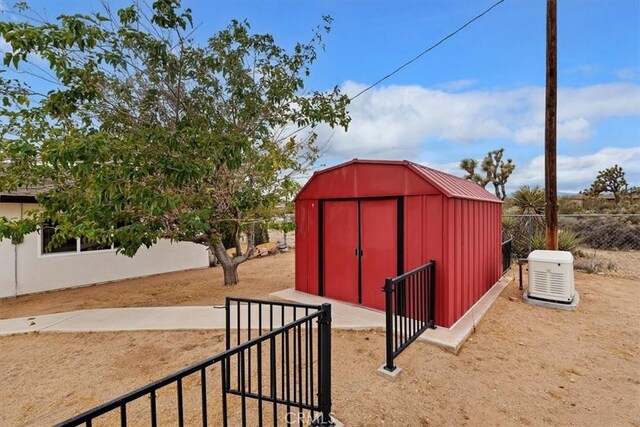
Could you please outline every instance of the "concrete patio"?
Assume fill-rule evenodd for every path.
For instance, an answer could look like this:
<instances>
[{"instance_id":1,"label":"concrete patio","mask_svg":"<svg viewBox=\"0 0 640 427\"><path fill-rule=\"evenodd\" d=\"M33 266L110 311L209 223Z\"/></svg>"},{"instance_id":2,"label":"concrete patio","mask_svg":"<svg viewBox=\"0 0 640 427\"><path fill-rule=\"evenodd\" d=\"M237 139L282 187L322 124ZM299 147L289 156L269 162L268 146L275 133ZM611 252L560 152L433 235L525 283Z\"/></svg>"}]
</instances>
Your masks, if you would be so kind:
<instances>
[{"instance_id":1,"label":"concrete patio","mask_svg":"<svg viewBox=\"0 0 640 427\"><path fill-rule=\"evenodd\" d=\"M224 329L226 319L224 306L193 306L91 309L51 314L0 320L0 336L36 332L42 333L51 332L59 333L154 330ZM386 326L384 312L287 289L270 294L276 300L284 300L305 304L318 305L326 302L332 304L332 327L338 329L382 329ZM491 305L502 291L513 279L509 274L498 282L473 306L471 310L450 328L439 327L425 331L418 339L457 352ZM257 329L259 324L268 325L270 313L264 308L260 314L256 304L251 306L251 318L252 328ZM275 325L293 320L292 310L285 310L283 318L277 309L275 315ZM248 319L247 305L240 305L241 319ZM235 329L236 307L231 306L231 327Z\"/></svg>"}]
</instances>

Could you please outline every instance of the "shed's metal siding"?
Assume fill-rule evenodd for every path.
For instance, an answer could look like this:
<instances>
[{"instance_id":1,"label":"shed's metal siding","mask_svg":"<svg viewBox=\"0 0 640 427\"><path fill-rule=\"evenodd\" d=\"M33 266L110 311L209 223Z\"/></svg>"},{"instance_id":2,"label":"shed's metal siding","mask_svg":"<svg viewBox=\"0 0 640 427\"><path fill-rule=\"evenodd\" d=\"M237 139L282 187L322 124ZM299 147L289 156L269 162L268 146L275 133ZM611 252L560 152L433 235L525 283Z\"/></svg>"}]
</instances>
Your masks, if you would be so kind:
<instances>
[{"instance_id":1,"label":"shed's metal siding","mask_svg":"<svg viewBox=\"0 0 640 427\"><path fill-rule=\"evenodd\" d=\"M448 300L444 307L439 306L444 312L443 326L451 325L461 317L478 301L501 276L501 205L470 200L446 199L446 205L444 210L446 218L444 230L445 235L444 239L445 253L444 265L438 266L437 274L443 274L446 285L445 293Z\"/></svg>"},{"instance_id":2,"label":"shed's metal siding","mask_svg":"<svg viewBox=\"0 0 640 427\"><path fill-rule=\"evenodd\" d=\"M318 216L318 201L312 200L296 201L295 212L296 221L295 240L296 244L295 251L295 288L300 291L313 294L318 294L319 265Z\"/></svg>"},{"instance_id":3,"label":"shed's metal siding","mask_svg":"<svg viewBox=\"0 0 640 427\"><path fill-rule=\"evenodd\" d=\"M424 264L432 259L436 259L436 324L449 328L472 307L501 276L501 201L477 184L409 162L362 161L356 160L315 174L296 197L296 290L315 294L319 293L319 248L318 235L320 227L319 205L321 200L334 199L404 196L404 267L406 271Z\"/></svg>"}]
</instances>

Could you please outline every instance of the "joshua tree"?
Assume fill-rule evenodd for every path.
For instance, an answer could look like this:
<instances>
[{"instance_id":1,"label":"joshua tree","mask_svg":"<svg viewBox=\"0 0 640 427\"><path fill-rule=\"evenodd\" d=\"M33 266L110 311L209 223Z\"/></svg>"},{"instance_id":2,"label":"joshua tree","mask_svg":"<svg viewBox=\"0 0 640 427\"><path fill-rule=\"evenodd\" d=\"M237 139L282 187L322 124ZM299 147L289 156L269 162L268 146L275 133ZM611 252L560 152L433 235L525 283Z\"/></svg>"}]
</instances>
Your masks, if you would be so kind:
<instances>
[{"instance_id":1,"label":"joshua tree","mask_svg":"<svg viewBox=\"0 0 640 427\"><path fill-rule=\"evenodd\" d=\"M610 193L613 195L616 205L618 205L622 197L629 193L628 184L625 178L625 173L621 167L615 164L614 166L598 172L597 176L591 187L583 191L581 193L591 197L596 197L603 193Z\"/></svg>"},{"instance_id":2,"label":"joshua tree","mask_svg":"<svg viewBox=\"0 0 640 427\"><path fill-rule=\"evenodd\" d=\"M504 152L504 148L490 151L483 160L480 166L485 175L483 176L475 172L478 165L478 161L470 158L463 159L460 164L460 168L468 173L464 177L475 182L484 187L490 182L493 184L496 196L503 200L506 198L506 184L509 177L515 169L515 165L511 159L508 159L506 163L502 160Z\"/></svg>"}]
</instances>

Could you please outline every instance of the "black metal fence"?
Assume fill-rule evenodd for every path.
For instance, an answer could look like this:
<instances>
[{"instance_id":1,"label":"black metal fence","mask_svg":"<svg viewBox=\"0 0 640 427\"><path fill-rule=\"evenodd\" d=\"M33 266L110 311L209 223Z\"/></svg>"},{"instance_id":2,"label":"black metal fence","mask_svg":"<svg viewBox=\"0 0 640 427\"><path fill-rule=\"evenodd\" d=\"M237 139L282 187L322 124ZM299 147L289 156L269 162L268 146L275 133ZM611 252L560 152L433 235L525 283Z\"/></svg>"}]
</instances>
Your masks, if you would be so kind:
<instances>
[{"instance_id":1,"label":"black metal fence","mask_svg":"<svg viewBox=\"0 0 640 427\"><path fill-rule=\"evenodd\" d=\"M435 261L431 260L428 264L422 266L395 278L387 278L383 289L386 295L386 361L384 368L389 371L395 371L394 359L428 328L435 328Z\"/></svg>"},{"instance_id":2,"label":"black metal fence","mask_svg":"<svg viewBox=\"0 0 640 427\"><path fill-rule=\"evenodd\" d=\"M331 304L309 305L241 298L226 298L226 316L225 351L166 377L63 422L59 426L126 425L220 425L224 426L249 425L307 425L328 426L333 425L331 418Z\"/></svg>"},{"instance_id":3,"label":"black metal fence","mask_svg":"<svg viewBox=\"0 0 640 427\"><path fill-rule=\"evenodd\" d=\"M284 406L287 423L305 425L315 421L317 413L321 413L321 419L330 422L331 400L331 304L314 306L283 302L269 302L245 298L226 298L227 323L226 334L226 348L242 346L244 341L250 341L255 334L280 330L279 336L270 341L268 350L259 346L246 349L244 356L240 353L232 357L233 367L225 373L227 392L240 397L256 399L258 420L262 418L264 401L271 405L273 424L277 426L278 405ZM265 367L264 354L266 350L269 355L269 360ZM263 373L267 374L269 381L263 381ZM257 372L255 378L251 378L250 372ZM317 334L314 330L314 323L318 323ZM242 316L243 310L248 315Z\"/></svg>"},{"instance_id":4,"label":"black metal fence","mask_svg":"<svg viewBox=\"0 0 640 427\"><path fill-rule=\"evenodd\" d=\"M511 267L512 255L512 239L508 239L502 243L502 272L504 273Z\"/></svg>"}]
</instances>

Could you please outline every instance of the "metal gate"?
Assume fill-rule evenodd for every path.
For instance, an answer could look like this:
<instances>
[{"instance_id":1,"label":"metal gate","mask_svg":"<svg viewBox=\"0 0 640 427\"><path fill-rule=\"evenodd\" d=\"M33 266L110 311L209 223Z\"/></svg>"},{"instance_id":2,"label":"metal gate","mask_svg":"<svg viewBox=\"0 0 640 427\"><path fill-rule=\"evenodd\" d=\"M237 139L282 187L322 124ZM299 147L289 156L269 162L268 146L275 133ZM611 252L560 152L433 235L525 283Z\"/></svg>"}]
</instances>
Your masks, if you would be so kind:
<instances>
[{"instance_id":1,"label":"metal gate","mask_svg":"<svg viewBox=\"0 0 640 427\"><path fill-rule=\"evenodd\" d=\"M387 278L383 289L386 297L386 361L384 368L391 372L395 370L394 359L428 328L435 328L435 261L431 259L429 263L395 278Z\"/></svg>"},{"instance_id":2,"label":"metal gate","mask_svg":"<svg viewBox=\"0 0 640 427\"><path fill-rule=\"evenodd\" d=\"M308 425L327 426L334 425L330 418L331 404L331 304L309 305L241 298L227 298L225 304L226 316L225 351L58 424L58 426L91 426L95 423L120 426L148 424L152 426L165 425L234 425Z\"/></svg>"}]
</instances>

